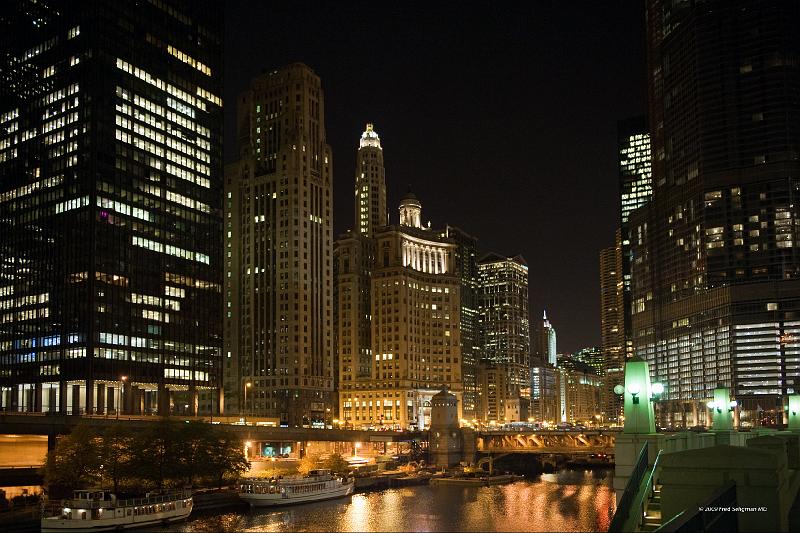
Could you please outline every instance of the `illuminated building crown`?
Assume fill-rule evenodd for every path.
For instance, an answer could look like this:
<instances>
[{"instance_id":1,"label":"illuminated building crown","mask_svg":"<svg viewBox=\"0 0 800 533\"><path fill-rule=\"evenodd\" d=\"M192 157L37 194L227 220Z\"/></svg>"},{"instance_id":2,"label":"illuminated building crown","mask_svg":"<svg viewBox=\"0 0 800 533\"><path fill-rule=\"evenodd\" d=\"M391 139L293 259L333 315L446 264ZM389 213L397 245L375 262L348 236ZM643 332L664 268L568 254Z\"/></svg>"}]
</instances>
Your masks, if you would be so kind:
<instances>
[{"instance_id":1,"label":"illuminated building crown","mask_svg":"<svg viewBox=\"0 0 800 533\"><path fill-rule=\"evenodd\" d=\"M375 147L382 150L380 143L380 139L376 131L374 131L372 123L366 123L366 130L362 134L359 144L359 148L370 147Z\"/></svg>"}]
</instances>

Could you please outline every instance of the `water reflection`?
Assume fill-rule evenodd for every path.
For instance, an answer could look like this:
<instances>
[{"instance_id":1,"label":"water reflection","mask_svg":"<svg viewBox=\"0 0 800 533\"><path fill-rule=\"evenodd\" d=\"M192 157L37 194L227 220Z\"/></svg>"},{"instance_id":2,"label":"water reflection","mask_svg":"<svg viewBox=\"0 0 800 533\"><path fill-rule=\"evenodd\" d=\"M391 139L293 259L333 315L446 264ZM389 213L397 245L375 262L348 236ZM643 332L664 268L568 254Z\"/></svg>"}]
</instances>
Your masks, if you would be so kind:
<instances>
[{"instance_id":1,"label":"water reflection","mask_svg":"<svg viewBox=\"0 0 800 533\"><path fill-rule=\"evenodd\" d=\"M611 471L564 470L554 474L544 474L536 478L502 486L474 488L470 487L412 487L355 495L349 498L280 509L259 509L248 512L196 517L191 522L171 527L172 531L210 532L215 531L248 531L257 532L280 531L582 531L607 531L613 513L614 497Z\"/></svg>"}]
</instances>

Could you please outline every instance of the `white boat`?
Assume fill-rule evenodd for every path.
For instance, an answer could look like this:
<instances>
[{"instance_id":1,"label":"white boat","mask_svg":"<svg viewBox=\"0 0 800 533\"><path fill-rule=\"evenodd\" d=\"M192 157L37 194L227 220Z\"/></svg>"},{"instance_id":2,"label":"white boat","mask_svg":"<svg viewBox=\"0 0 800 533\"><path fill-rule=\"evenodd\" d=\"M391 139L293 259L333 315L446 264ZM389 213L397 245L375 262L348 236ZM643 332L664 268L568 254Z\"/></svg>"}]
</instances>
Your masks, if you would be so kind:
<instances>
[{"instance_id":1,"label":"white boat","mask_svg":"<svg viewBox=\"0 0 800 533\"><path fill-rule=\"evenodd\" d=\"M41 521L41 529L42 533L70 531L101 531L127 529L166 524L185 520L191 512L194 500L189 492L182 492L151 496L143 498L120 500L113 494L107 491L82 491L75 491L72 499L63 500L60 505L53 507L49 516L45 515Z\"/></svg>"},{"instance_id":2,"label":"white boat","mask_svg":"<svg viewBox=\"0 0 800 533\"><path fill-rule=\"evenodd\" d=\"M334 477L329 470L319 469L310 471L307 476L301 477L262 479L244 479L240 485L239 497L254 507L279 506L320 501L348 496L354 491L354 480L341 477Z\"/></svg>"}]
</instances>

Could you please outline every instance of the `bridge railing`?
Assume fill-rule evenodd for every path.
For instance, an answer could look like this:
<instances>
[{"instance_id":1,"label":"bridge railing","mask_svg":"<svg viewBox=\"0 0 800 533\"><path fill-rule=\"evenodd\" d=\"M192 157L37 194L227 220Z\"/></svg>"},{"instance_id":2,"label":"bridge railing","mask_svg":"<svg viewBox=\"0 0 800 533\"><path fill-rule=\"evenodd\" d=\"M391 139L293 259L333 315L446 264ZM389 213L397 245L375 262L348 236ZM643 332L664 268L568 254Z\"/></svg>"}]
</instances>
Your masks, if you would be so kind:
<instances>
[{"instance_id":1,"label":"bridge railing","mask_svg":"<svg viewBox=\"0 0 800 533\"><path fill-rule=\"evenodd\" d=\"M714 533L738 533L738 513L727 510L737 506L737 491L735 481L730 480L697 507L692 507L683 511L661 526L656 531L662 533L687 533L691 532Z\"/></svg>"},{"instance_id":2,"label":"bridge railing","mask_svg":"<svg viewBox=\"0 0 800 533\"><path fill-rule=\"evenodd\" d=\"M624 528L632 511L634 511L634 501L640 490L641 485L648 467L648 443L644 442L622 495L618 503L617 508L610 525L608 529L609 533L614 533L631 530Z\"/></svg>"}]
</instances>

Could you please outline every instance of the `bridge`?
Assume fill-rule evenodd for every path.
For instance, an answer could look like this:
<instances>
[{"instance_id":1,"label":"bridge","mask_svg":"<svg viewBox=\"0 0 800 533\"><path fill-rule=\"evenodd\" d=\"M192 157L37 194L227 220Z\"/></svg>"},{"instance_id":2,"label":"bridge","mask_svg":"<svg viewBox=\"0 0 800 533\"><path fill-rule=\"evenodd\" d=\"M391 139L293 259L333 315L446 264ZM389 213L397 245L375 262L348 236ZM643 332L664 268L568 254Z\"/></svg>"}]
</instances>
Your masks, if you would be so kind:
<instances>
[{"instance_id":1,"label":"bridge","mask_svg":"<svg viewBox=\"0 0 800 533\"><path fill-rule=\"evenodd\" d=\"M522 432L484 431L476 434L476 450L480 453L522 453L545 454L581 455L601 454L614 455L616 432L610 430L577 432L573 431L543 431Z\"/></svg>"},{"instance_id":2,"label":"bridge","mask_svg":"<svg viewBox=\"0 0 800 533\"><path fill-rule=\"evenodd\" d=\"M255 441L336 442L405 442L427 440L427 432L415 431L380 431L310 428L290 428L218 421L214 422L199 417L177 417L129 416L112 417L100 416L27 413L8 413L0 415L0 434L35 435L48 435L48 448L52 450L57 436L67 434L78 425L99 429L122 425L133 428L146 428L165 421L176 422L190 422L195 421L211 423L224 427L234 432L244 441L250 440Z\"/></svg>"}]
</instances>

